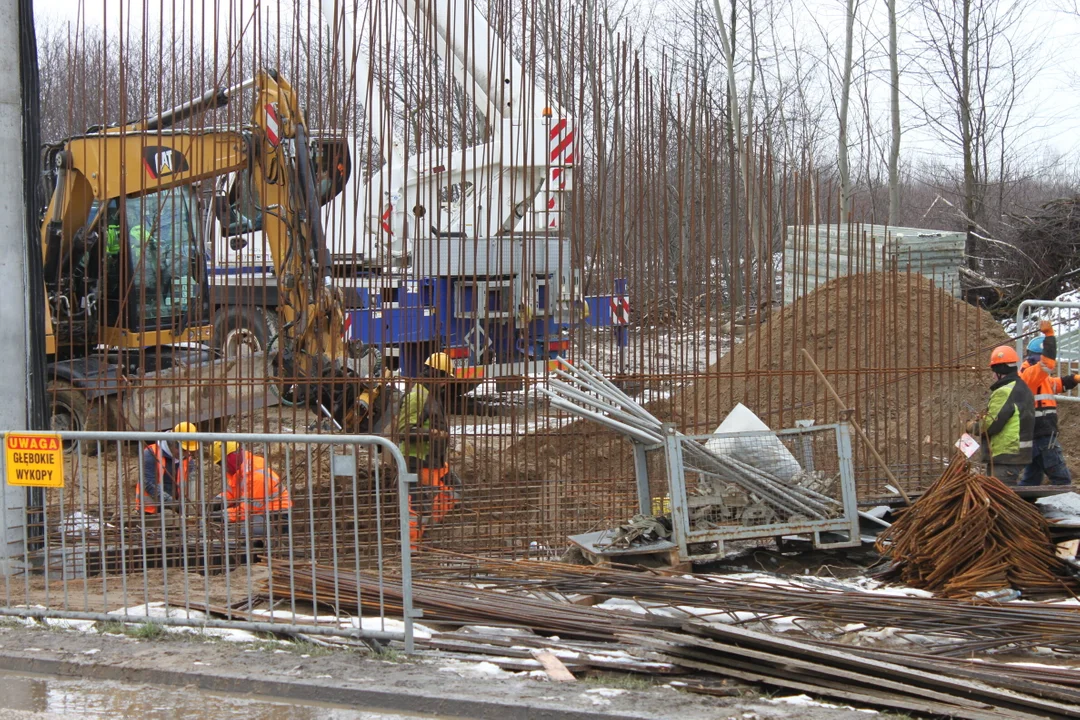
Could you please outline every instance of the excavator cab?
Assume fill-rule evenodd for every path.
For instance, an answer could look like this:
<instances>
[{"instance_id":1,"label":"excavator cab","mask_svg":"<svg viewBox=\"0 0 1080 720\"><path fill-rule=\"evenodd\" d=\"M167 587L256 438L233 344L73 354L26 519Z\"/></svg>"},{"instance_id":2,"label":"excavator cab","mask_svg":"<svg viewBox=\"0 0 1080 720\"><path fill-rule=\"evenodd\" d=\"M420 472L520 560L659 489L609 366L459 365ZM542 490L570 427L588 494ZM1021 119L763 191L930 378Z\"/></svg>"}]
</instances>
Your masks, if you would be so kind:
<instances>
[{"instance_id":1,"label":"excavator cab","mask_svg":"<svg viewBox=\"0 0 1080 720\"><path fill-rule=\"evenodd\" d=\"M106 334L115 329L130 335L163 331L175 336L207 324L205 261L197 233L198 204L192 186L180 186L144 195L112 201L101 219L105 224L106 250L106 276L116 280L106 286Z\"/></svg>"}]
</instances>

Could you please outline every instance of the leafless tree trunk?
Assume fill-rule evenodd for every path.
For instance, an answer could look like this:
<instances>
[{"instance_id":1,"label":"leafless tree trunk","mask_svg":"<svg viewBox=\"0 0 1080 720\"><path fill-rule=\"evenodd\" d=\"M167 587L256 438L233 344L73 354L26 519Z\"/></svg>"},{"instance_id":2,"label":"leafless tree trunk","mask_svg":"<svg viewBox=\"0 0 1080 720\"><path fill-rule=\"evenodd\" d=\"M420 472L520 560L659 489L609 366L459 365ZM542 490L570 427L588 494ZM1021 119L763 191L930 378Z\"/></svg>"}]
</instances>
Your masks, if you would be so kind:
<instances>
[{"instance_id":1,"label":"leafless tree trunk","mask_svg":"<svg viewBox=\"0 0 1080 720\"><path fill-rule=\"evenodd\" d=\"M889 62L891 141L888 157L888 193L889 197L888 216L888 226L896 226L899 220L900 206L900 187L899 166L901 133L900 110L899 71L897 33L896 0L886 0L888 19L888 54Z\"/></svg>"},{"instance_id":2,"label":"leafless tree trunk","mask_svg":"<svg viewBox=\"0 0 1080 720\"><path fill-rule=\"evenodd\" d=\"M743 120L744 110L740 102L736 77L736 64L733 32L730 34L724 18L725 14L719 0L714 0L714 5L720 37L721 49L724 58L728 93L728 113L746 201L747 215L751 231L747 251L749 256L759 244L760 230L755 210L756 204L754 189L756 185L751 175L750 159L744 130ZM754 85L756 78L756 65L752 57L750 78L747 91L747 99L745 107L746 127L753 128L753 107ZM751 20L750 36L753 47L752 53L756 53L756 34L753 25L753 6L749 3L748 16ZM736 6L733 0L731 7L731 24L734 29L736 14Z\"/></svg>"},{"instance_id":3,"label":"leafless tree trunk","mask_svg":"<svg viewBox=\"0 0 1080 720\"><path fill-rule=\"evenodd\" d=\"M848 114L852 77L853 55L853 43L855 16L858 5L857 0L847 0L843 73L838 118L839 122L838 143L838 167L840 176L841 208L844 221L851 217L852 205L852 191L848 150Z\"/></svg>"}]
</instances>

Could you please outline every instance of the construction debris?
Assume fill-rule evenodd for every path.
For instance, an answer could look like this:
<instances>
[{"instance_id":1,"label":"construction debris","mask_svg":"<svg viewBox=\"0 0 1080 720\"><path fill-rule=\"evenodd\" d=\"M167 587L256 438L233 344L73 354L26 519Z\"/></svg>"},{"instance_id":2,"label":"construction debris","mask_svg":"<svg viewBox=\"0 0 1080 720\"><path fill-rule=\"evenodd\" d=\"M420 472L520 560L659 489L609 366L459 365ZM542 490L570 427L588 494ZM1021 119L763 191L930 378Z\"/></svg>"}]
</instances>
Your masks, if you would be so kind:
<instances>
[{"instance_id":1,"label":"construction debris","mask_svg":"<svg viewBox=\"0 0 1080 720\"><path fill-rule=\"evenodd\" d=\"M927 598L920 590L913 596L874 593L827 579L811 577L780 578L765 576L676 575L548 562L510 561L437 553L438 564L423 564L420 573L425 579L473 583L516 595L539 593L570 603L584 597L599 602L612 598L637 603L639 609L654 614L706 618L719 622L766 628L780 619L785 629L800 628L818 638L832 639L869 631L886 631L937 657L967 657L978 652L1021 652L1042 647L1058 653L1080 654L1080 635L1076 631L1080 613L1075 606L1046 604L979 604L942 598Z\"/></svg>"},{"instance_id":2,"label":"construction debris","mask_svg":"<svg viewBox=\"0 0 1080 720\"><path fill-rule=\"evenodd\" d=\"M639 514L634 516L627 524L618 527L607 541L600 547L628 549L634 545L645 545L654 543L658 541L670 539L672 530L670 517L662 517L648 516Z\"/></svg>"},{"instance_id":3,"label":"construction debris","mask_svg":"<svg viewBox=\"0 0 1080 720\"><path fill-rule=\"evenodd\" d=\"M1068 717L1080 718L1080 695L1074 679L1061 672L989 662L971 663L922 653L847 646L813 638L797 640L717 622L651 614L629 613L571 604L538 587L512 594L487 586L514 563L473 561L488 573L482 584L462 585L459 580L414 580L414 600L429 625L484 625L481 636L463 630L435 634L426 644L446 651L478 655L503 667L539 669L536 652L546 650L559 657L569 672L603 667L648 674L689 673L792 690L843 701L937 715L973 719ZM271 568L265 592L270 596L338 603L338 607L393 607L402 593L397 581L298 563L275 562ZM543 563L523 563L519 574L530 578ZM686 683L711 694L716 683ZM524 587L529 582L519 577L515 581ZM757 596L744 590L749 602ZM591 571L602 575L618 571Z\"/></svg>"},{"instance_id":4,"label":"construction debris","mask_svg":"<svg viewBox=\"0 0 1080 720\"><path fill-rule=\"evenodd\" d=\"M876 548L895 563L883 577L899 580L910 587L925 589L945 597L966 598L1010 587L1021 591L1025 596L1061 593L1078 586L1056 554L1046 522L1038 510L997 479L972 473L966 459L958 453L940 478L909 508L898 511L898 519L878 537Z\"/></svg>"}]
</instances>

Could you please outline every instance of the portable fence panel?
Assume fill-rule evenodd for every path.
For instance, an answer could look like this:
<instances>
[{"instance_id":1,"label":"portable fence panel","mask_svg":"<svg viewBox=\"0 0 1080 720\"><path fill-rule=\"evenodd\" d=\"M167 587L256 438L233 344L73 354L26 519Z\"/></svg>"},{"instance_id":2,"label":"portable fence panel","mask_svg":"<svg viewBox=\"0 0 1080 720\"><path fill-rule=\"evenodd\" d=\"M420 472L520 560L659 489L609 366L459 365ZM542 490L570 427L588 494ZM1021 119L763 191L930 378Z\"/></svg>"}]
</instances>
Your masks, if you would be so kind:
<instances>
[{"instance_id":1,"label":"portable fence panel","mask_svg":"<svg viewBox=\"0 0 1080 720\"><path fill-rule=\"evenodd\" d=\"M28 617L61 617L120 622L148 622L199 628L229 627L287 633L330 634L384 641L399 639L412 646L409 488L416 483L398 449L381 437L349 436L63 432L64 487L42 488L25 511L29 531L23 534L21 550L9 559L0 614ZM340 568L354 580L322 589L311 580L319 566ZM27 443L25 436L6 435L8 449Z\"/></svg>"}]
</instances>

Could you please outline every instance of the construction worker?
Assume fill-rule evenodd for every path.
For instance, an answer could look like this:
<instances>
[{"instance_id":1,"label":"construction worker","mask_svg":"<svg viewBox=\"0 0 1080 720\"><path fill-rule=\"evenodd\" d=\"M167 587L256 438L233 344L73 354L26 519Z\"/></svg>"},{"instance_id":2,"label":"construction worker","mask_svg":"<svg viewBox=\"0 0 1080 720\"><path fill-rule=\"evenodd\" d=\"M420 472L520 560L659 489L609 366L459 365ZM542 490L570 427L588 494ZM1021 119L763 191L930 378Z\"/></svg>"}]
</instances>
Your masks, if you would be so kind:
<instances>
[{"instance_id":1,"label":"construction worker","mask_svg":"<svg viewBox=\"0 0 1080 720\"><path fill-rule=\"evenodd\" d=\"M991 386L991 394L985 414L973 424L972 431L981 437L988 474L1008 484L1016 484L1025 467L1031 462L1034 424L1034 400L1032 392L1018 374L1019 357L1011 345L995 347L991 354L989 364L997 379Z\"/></svg>"},{"instance_id":2,"label":"construction worker","mask_svg":"<svg viewBox=\"0 0 1080 720\"><path fill-rule=\"evenodd\" d=\"M142 454L142 482L137 486L136 507L149 514L157 513L161 503L171 503L181 498L187 478L191 475L199 447L196 441L172 441L162 440L146 446ZM181 422L172 429L173 433L190 433L197 432L195 425L189 422Z\"/></svg>"},{"instance_id":3,"label":"construction worker","mask_svg":"<svg viewBox=\"0 0 1080 720\"><path fill-rule=\"evenodd\" d=\"M1045 475L1052 485L1071 485L1071 476L1058 440L1058 417L1055 396L1080 385L1080 374L1060 377L1051 374L1056 365L1056 341L1052 325L1045 321L1039 326L1043 334L1031 340L1027 347L1027 356L1021 370L1021 376L1034 395L1035 413L1032 460L1022 475L1019 486L1036 486L1042 484Z\"/></svg>"},{"instance_id":4,"label":"construction worker","mask_svg":"<svg viewBox=\"0 0 1080 720\"><path fill-rule=\"evenodd\" d=\"M441 351L427 358L419 376L402 401L396 419L397 434L401 438L399 446L406 460L409 472L418 474L418 483L410 490L409 505L411 546L416 550L426 528L439 522L447 515L460 498L461 481L449 470L448 459L450 432L444 405L450 394L450 379L454 377L451 358Z\"/></svg>"},{"instance_id":5,"label":"construction worker","mask_svg":"<svg viewBox=\"0 0 1080 720\"><path fill-rule=\"evenodd\" d=\"M231 441L223 443L217 440L212 447L212 463L224 466L226 487L212 507L212 511L223 510L228 523L240 523L241 531L253 537L264 537L268 535L270 525L287 527L288 517L287 511L293 506L287 489L273 470L268 467L265 458L241 449L238 443Z\"/></svg>"}]
</instances>

